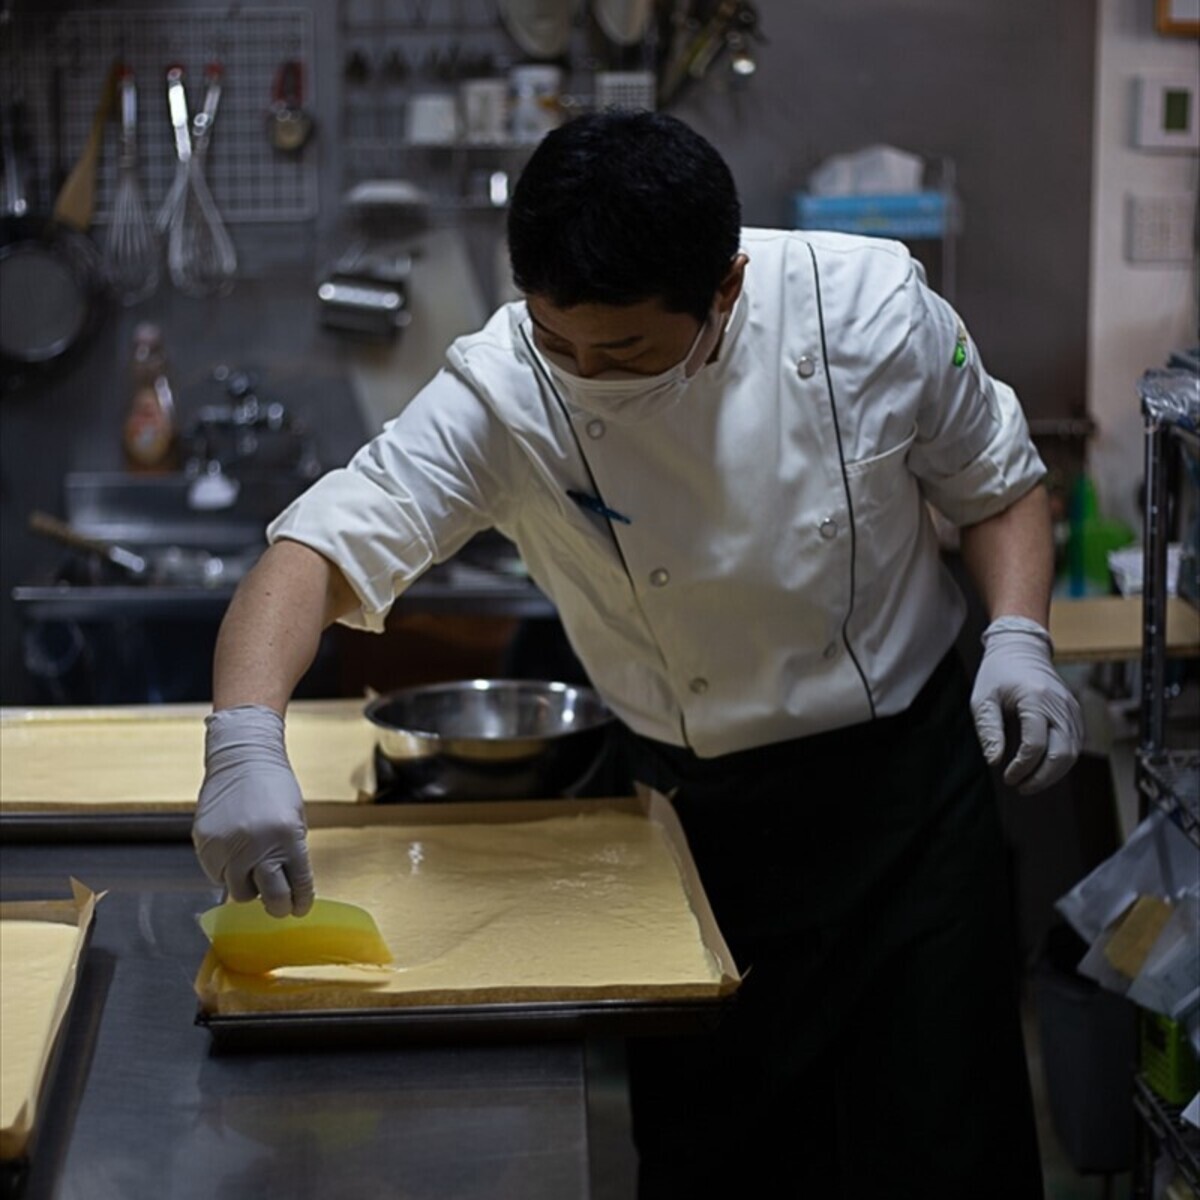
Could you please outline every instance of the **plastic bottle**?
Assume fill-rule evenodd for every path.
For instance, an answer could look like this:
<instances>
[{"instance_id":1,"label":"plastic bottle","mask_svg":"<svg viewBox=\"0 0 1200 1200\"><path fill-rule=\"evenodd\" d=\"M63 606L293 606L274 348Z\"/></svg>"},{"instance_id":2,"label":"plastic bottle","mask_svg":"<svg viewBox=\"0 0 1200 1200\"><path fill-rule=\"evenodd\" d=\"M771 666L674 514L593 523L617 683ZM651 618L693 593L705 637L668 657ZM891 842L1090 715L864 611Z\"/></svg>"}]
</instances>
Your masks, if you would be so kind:
<instances>
[{"instance_id":1,"label":"plastic bottle","mask_svg":"<svg viewBox=\"0 0 1200 1200\"><path fill-rule=\"evenodd\" d=\"M1113 590L1112 576L1108 563L1108 553L1137 541L1135 532L1122 523L1102 517L1099 512L1096 490L1092 479L1086 473L1079 476L1072 491L1068 506L1070 529L1067 551L1067 594L1072 598L1111 594Z\"/></svg>"},{"instance_id":2,"label":"plastic bottle","mask_svg":"<svg viewBox=\"0 0 1200 1200\"><path fill-rule=\"evenodd\" d=\"M175 468L177 456L177 432L174 395L169 378L161 332L157 324L138 324L134 334L131 366L132 388L130 404L123 428L123 445L128 469L137 472L166 472Z\"/></svg>"},{"instance_id":3,"label":"plastic bottle","mask_svg":"<svg viewBox=\"0 0 1200 1200\"><path fill-rule=\"evenodd\" d=\"M1088 527L1097 517L1098 507L1094 484L1086 474L1081 474L1075 481L1068 503L1068 516L1070 527L1067 555L1069 595L1074 598L1082 597L1090 592L1086 558L1086 544Z\"/></svg>"},{"instance_id":4,"label":"plastic bottle","mask_svg":"<svg viewBox=\"0 0 1200 1200\"><path fill-rule=\"evenodd\" d=\"M534 144L561 122L561 93L562 70L554 65L530 64L513 68L509 75L512 104L509 117L512 137L517 143Z\"/></svg>"}]
</instances>

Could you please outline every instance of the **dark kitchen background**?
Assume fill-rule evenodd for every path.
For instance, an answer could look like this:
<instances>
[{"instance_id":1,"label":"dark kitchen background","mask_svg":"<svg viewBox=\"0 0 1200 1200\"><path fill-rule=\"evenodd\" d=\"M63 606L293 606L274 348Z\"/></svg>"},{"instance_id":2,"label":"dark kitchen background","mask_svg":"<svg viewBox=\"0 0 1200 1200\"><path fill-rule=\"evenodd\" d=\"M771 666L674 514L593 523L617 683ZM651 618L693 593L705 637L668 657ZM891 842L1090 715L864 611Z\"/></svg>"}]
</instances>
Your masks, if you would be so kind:
<instances>
[{"instance_id":1,"label":"dark kitchen background","mask_svg":"<svg viewBox=\"0 0 1200 1200\"><path fill-rule=\"evenodd\" d=\"M910 239L933 284L954 300L992 372L1015 387L1049 471L1062 559L1073 505L1085 496L1140 536L1142 449L1135 380L1195 339L1195 250L1134 254L1127 199L1195 204L1196 158L1150 154L1134 143L1129 101L1133 79L1161 68L1194 77L1195 47L1162 33L1152 0L660 0L644 33L623 41L599 25L600 3L579 3L562 29L515 30L502 0L258 0L254 3L0 0L0 112L5 143L3 213L49 214L76 165L95 149L94 194L74 193L94 248L103 248L129 211L122 188L120 89L106 93L115 61L131 67L138 91L136 172L152 220L182 178L168 104L168 67L177 63L192 116L220 91L202 171L237 260L231 286L193 295L171 279L164 251L158 287L132 304L94 296L72 350L41 365L0 364L0 707L206 702L213 642L238 572L261 549L266 521L319 473L342 464L439 369L446 346L511 296L503 242L505 203L552 99L561 116L609 102L654 102L692 124L726 156L739 183L746 225L792 227L812 173L832 158L871 146L897 147L920 160L923 191L942 196L950 216L939 232ZM1091 1122L1053 1197L1111 1196L1133 1153L1128 1094L1087 1084L1096 1061L1128 1077L1133 1020L1123 1007L1103 1029L1083 1018L1074 962L1054 962L1055 900L1116 848L1132 826L1138 707L1137 663L1066 663L1063 673L1085 698L1090 743L1069 778L1031 801L996 783L1014 876L1022 969L1045 1002L1026 1011L1045 1150L1058 1153L1042 1084L1058 1069L1061 1111ZM550 609L502 540L483 537L396 602L383 637L333 628L297 695L357 697L422 682L511 674L570 680L577 672ZM161 340L179 444L156 471L131 471L127 451L135 340L151 324ZM473 137L447 130L471 80L498 80L530 127ZM4 299L0 351L24 324L63 317L61 300L40 287ZM1195 739L1195 659L1169 664L1167 680ZM154 577L83 546L80 534L134 548ZM975 660L983 616L974 603L959 648ZM672 78L673 46L686 33L694 73ZM69 523L75 534L47 535L48 517Z\"/></svg>"},{"instance_id":2,"label":"dark kitchen background","mask_svg":"<svg viewBox=\"0 0 1200 1200\"><path fill-rule=\"evenodd\" d=\"M129 360L135 326L149 320L161 326L181 426L226 396L214 370L249 371L263 403L278 403L312 430L321 467L339 464L437 368L444 345L504 299L503 208L487 189L519 172L525 149L412 145L404 105L414 94L452 94L464 77L502 75L528 57L486 0L437 3L343 0L335 5L11 4L5 30L5 87L24 103L31 128L31 199L44 210L54 201L54 186L82 151L107 70L114 57L132 65L139 87L139 166L148 209L157 211L176 168L162 72L171 60L183 63L193 111L203 95L203 66L214 57L224 63L224 88L208 154L207 178L238 255L237 284L227 296L191 299L164 280L150 299L102 312L95 335L64 369L4 394L0 416L0 703L23 704L49 700L46 674L74 643L66 632L34 641L12 588L54 575L64 551L27 527L32 509L63 516L66 475L123 470L122 429L130 398ZM1043 451L1068 473L1081 444L1071 434L1085 394L1094 13L1087 0L1044 5L1032 0L996 5L927 0L791 3L760 3L753 78L739 88L724 63L680 91L669 109L695 125L728 157L740 184L747 224L791 225L794 195L823 159L867 143L890 143L926 158L938 180L951 169L963 216L952 265L955 298L994 372L1014 384L1032 421L1051 431ZM379 178L408 180L431 199L423 208L370 209L368 232L415 251L405 296L411 320L391 346L365 342L322 324L316 288L363 230L342 201L355 185ZM643 68L654 47L616 47L579 11L560 64L566 102L588 103L601 72ZM502 651L511 620L421 617L403 655L410 670L438 672L438 656L473 647L488 661ZM266 121L282 63L302 64L302 104L314 120L312 136L297 156L271 148ZM120 642L166 659L180 638L202 646L210 621L118 624ZM120 126L109 120L98 162L93 238L102 241L113 214ZM153 692L160 699L200 699L207 680L193 672ZM917 246L936 285L943 276L940 244Z\"/></svg>"},{"instance_id":3,"label":"dark kitchen background","mask_svg":"<svg viewBox=\"0 0 1200 1200\"><path fill-rule=\"evenodd\" d=\"M206 700L212 643L229 590L127 607L101 595L96 606L62 604L52 589L77 554L29 530L31 511L76 517L89 479L118 479L125 468L121 435L130 401L130 354L136 326L149 320L161 328L182 429L214 407L237 405L229 385L246 376L262 409L277 403L302 429L321 470L340 464L438 369L447 342L477 325L508 292L503 253L503 190L521 168L528 146L431 146L406 118L414 96L453 95L464 78L505 74L528 58L488 0L437 3L343 0L335 5L13 5L5 36L12 85L29 113L37 203L51 205L55 181L83 150L108 67L117 57L133 65L139 84L139 166L151 214L168 191L176 169L163 74L167 63L183 62L193 112L203 97L203 66L216 57L226 68L206 173L238 255L237 283L228 294L191 298L164 277L153 295L130 307L106 306L93 338L59 370L7 391L0 402L0 704L123 703ZM991 369L1018 389L1059 493L1076 473L1084 447L1095 10L1087 0L966 4L945 0L816 0L802 5L765 0L749 47L757 70L741 83L725 61L679 90L666 107L708 136L730 161L742 192L746 224L789 225L808 174L831 156L868 144L891 143L925 159L931 186L952 185L962 217L954 239L912 242L935 284L951 290ZM397 603L384 638L334 628L298 695L354 695L421 682L503 672L569 676L548 610L499 590L453 588L447 594ZM387 340L329 326L317 289L363 243L404 259L405 324ZM1043 805L1033 834L1023 808L1011 809L1018 850L1034 867L1026 897L1030 940L1039 936L1049 900L1092 854L1077 840L1073 797ZM580 8L558 59L565 110L594 101L603 72L640 70L655 59L654 46L615 47ZM302 105L314 124L300 153L283 154L268 143L268 118L282 62L302 63ZM93 238L102 243L112 216L118 157L118 123L108 121L98 164ZM376 204L346 203L379 180L405 181ZM968 657L977 653L978 612L961 639ZM283 472L283 493L304 487L303 471ZM253 454L229 470L252 476L259 465ZM258 530L275 509L243 514ZM1049 819L1063 836L1043 837Z\"/></svg>"}]
</instances>

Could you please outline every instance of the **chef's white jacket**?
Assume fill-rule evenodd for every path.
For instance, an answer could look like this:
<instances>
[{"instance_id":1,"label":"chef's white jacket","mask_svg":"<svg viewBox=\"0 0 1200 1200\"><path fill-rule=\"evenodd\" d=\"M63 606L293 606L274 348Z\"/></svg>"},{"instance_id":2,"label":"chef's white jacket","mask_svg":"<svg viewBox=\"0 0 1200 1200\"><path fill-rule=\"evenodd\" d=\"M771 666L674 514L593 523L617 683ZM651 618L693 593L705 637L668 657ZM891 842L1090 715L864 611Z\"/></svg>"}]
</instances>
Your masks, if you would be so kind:
<instances>
[{"instance_id":1,"label":"chef's white jacket","mask_svg":"<svg viewBox=\"0 0 1200 1200\"><path fill-rule=\"evenodd\" d=\"M494 526L516 543L534 581L551 598L594 685L622 720L642 734L711 756L894 714L907 706L956 638L966 605L940 559L926 500L957 525L974 523L1004 510L1045 475L1014 392L986 373L955 311L925 286L920 268L900 243L823 233L745 230L746 278L715 360L698 372L677 405L631 424L578 409L557 394L533 346L527 308L519 301L500 308L481 331L454 342L446 366L346 467L326 474L272 523L267 536L302 541L337 563L362 602L346 623L379 631L394 599L430 565L451 557L475 532ZM567 492L585 492L628 519L628 524L583 509Z\"/></svg>"}]
</instances>

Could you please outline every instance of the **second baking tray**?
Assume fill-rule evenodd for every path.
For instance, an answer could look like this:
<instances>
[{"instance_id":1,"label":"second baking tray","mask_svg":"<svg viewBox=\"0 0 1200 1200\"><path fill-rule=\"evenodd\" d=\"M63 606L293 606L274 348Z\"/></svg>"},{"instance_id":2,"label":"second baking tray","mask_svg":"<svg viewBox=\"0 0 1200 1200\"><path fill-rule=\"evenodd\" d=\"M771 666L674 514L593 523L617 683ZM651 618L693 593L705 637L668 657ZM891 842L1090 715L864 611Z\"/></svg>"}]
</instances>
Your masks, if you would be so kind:
<instances>
[{"instance_id":1,"label":"second baking tray","mask_svg":"<svg viewBox=\"0 0 1200 1200\"><path fill-rule=\"evenodd\" d=\"M0 1133L0 1198L16 1197L24 1194L26 1174L37 1147L55 1082L64 1071L63 1054L68 1030L75 1011L79 981L94 927L95 911L99 896L73 878L71 882L72 900L7 900L0 903L0 920L39 921L76 927L77 934L69 966L59 985L58 1009L49 1031L42 1064L33 1085L33 1090L19 1116L18 1123ZM20 979L21 962L13 962L7 965Z\"/></svg>"}]
</instances>

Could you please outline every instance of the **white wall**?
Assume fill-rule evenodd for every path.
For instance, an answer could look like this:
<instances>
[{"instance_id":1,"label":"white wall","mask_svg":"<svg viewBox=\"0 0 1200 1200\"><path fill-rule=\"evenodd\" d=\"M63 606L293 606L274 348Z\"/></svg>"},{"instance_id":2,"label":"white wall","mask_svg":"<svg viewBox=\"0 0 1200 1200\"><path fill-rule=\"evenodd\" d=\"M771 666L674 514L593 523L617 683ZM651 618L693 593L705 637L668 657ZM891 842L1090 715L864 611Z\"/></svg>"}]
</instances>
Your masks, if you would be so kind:
<instances>
[{"instance_id":1,"label":"white wall","mask_svg":"<svg viewBox=\"0 0 1200 1200\"><path fill-rule=\"evenodd\" d=\"M1189 264L1132 264L1125 260L1125 207L1127 194L1163 196L1197 192L1198 156L1147 152L1132 147L1132 83L1138 73L1180 69L1200 80L1200 47L1194 39L1160 35L1154 28L1152 0L1100 0L1098 11L1093 175L1092 270L1089 323L1088 408L1099 429L1089 446L1089 468L1096 484L1102 513L1141 528L1136 491L1142 475L1142 425L1135 383L1146 368L1163 366L1170 351L1197 345L1197 268L1195 259Z\"/></svg>"}]
</instances>

